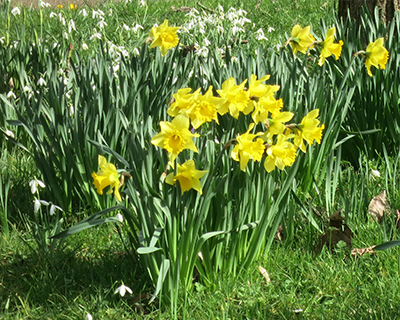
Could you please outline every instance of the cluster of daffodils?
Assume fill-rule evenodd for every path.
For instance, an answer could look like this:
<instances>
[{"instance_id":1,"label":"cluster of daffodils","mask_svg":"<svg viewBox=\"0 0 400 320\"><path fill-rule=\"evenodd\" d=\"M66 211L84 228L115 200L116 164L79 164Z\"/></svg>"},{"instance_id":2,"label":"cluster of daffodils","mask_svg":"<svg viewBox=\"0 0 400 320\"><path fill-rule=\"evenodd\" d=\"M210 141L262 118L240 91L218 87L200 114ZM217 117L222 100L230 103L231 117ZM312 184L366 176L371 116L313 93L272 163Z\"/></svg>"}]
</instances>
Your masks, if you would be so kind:
<instances>
[{"instance_id":1,"label":"cluster of daffodils","mask_svg":"<svg viewBox=\"0 0 400 320\"><path fill-rule=\"evenodd\" d=\"M194 130L199 128L202 124L212 122L219 124L219 117L228 116L238 119L242 114L245 116L251 114L251 122L247 131L228 142L224 147L225 150L234 144L231 154L232 159L240 163L240 169L244 172L250 159L258 163L265 156L264 167L267 172L273 171L276 167L282 170L287 166L291 166L296 159L297 149L306 152L306 144L320 143L324 127L317 118L319 114L318 109L312 111L305 116L300 124L285 124L293 118L294 113L282 111L283 104L282 99L277 100L274 95L281 88L276 85L269 85L262 83L270 78L267 74L258 80L256 75L252 75L248 88L245 87L247 80L236 86L235 78L228 78L217 92L219 96L214 96L211 85L203 96L198 88L194 93L191 88L180 89L173 96L175 100L170 106L167 112L174 119L170 122L166 121L160 121L161 132L155 135L151 140L152 144L168 151L170 164L174 168L178 155L186 149L199 152L192 139L200 136ZM207 171L196 170L194 160L189 160L181 165L177 164L177 173L172 172L166 177L166 182L174 186L178 180L182 193L193 188L202 194L199 179L205 175ZM264 129L259 132L253 132L257 126Z\"/></svg>"},{"instance_id":2,"label":"cluster of daffodils","mask_svg":"<svg viewBox=\"0 0 400 320\"><path fill-rule=\"evenodd\" d=\"M319 65L322 66L327 58L333 55L338 60L341 54L343 43L342 39L338 43L334 43L335 39L336 28L334 27L330 28L326 33L325 40L318 42L310 32L310 26L303 28L299 25L295 25L292 30L291 34L291 38L288 39L287 44L290 43L294 54L297 55L298 52L305 54L317 46L320 47ZM373 42L369 43L365 51L358 51L354 56L361 55L365 57L365 63L369 77L372 76L371 66L382 69L384 69L389 58L389 51L383 46L384 42L384 38L380 38Z\"/></svg>"}]
</instances>

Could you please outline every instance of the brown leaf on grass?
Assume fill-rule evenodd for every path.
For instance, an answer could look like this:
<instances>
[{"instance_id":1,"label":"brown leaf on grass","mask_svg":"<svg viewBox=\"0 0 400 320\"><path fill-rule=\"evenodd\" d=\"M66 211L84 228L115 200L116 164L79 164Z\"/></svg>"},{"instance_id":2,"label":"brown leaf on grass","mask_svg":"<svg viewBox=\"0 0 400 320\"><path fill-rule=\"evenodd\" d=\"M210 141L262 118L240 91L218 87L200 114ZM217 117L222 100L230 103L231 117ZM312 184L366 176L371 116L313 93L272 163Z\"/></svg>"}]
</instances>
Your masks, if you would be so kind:
<instances>
[{"instance_id":1,"label":"brown leaf on grass","mask_svg":"<svg viewBox=\"0 0 400 320\"><path fill-rule=\"evenodd\" d=\"M398 208L396 211L396 219L395 224L396 228L399 228L400 218L400 211Z\"/></svg>"},{"instance_id":2,"label":"brown leaf on grass","mask_svg":"<svg viewBox=\"0 0 400 320\"><path fill-rule=\"evenodd\" d=\"M282 241L284 237L282 225L279 225L275 235L275 238L280 241Z\"/></svg>"},{"instance_id":3,"label":"brown leaf on grass","mask_svg":"<svg viewBox=\"0 0 400 320\"><path fill-rule=\"evenodd\" d=\"M371 201L368 208L368 211L371 216L375 218L375 221L380 222L381 222L384 216L385 212L389 214L390 207L387 201L386 194L386 190L383 190L380 194L374 197Z\"/></svg>"},{"instance_id":4,"label":"brown leaf on grass","mask_svg":"<svg viewBox=\"0 0 400 320\"><path fill-rule=\"evenodd\" d=\"M339 242L342 241L346 244L348 248L351 248L352 242L353 233L349 227L344 223L344 219L341 215L341 209L337 211L329 217L329 225L326 229L324 234L319 236L319 240L316 248L316 252L319 253L321 252L324 245L327 245L331 250L334 249Z\"/></svg>"},{"instance_id":5,"label":"brown leaf on grass","mask_svg":"<svg viewBox=\"0 0 400 320\"><path fill-rule=\"evenodd\" d=\"M176 8L173 6L171 6L171 10L175 12L190 12L191 10L191 8L190 7L182 6L178 8Z\"/></svg>"},{"instance_id":6,"label":"brown leaf on grass","mask_svg":"<svg viewBox=\"0 0 400 320\"><path fill-rule=\"evenodd\" d=\"M373 245L373 246L365 248L360 249L356 248L353 249L351 253L351 256L353 257L360 256L364 256L362 255L369 253L369 254L373 254L377 253L373 250L376 246L377 245Z\"/></svg>"},{"instance_id":7,"label":"brown leaf on grass","mask_svg":"<svg viewBox=\"0 0 400 320\"><path fill-rule=\"evenodd\" d=\"M271 282L269 275L265 268L264 268L260 266L258 266L258 269L262 275L265 279L267 283Z\"/></svg>"}]
</instances>

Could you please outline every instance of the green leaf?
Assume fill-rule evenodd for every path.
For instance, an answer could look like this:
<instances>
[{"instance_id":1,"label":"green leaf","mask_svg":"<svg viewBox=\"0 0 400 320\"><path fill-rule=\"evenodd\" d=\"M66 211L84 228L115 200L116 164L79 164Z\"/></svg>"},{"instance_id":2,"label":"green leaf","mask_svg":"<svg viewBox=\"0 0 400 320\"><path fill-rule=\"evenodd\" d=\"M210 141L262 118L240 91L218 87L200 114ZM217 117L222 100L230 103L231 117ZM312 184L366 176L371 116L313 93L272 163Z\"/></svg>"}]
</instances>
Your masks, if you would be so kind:
<instances>
[{"instance_id":1,"label":"green leaf","mask_svg":"<svg viewBox=\"0 0 400 320\"><path fill-rule=\"evenodd\" d=\"M378 245L373 249L376 251L382 251L393 247L396 246L400 245L400 240L395 240L387 242Z\"/></svg>"},{"instance_id":2,"label":"green leaf","mask_svg":"<svg viewBox=\"0 0 400 320\"><path fill-rule=\"evenodd\" d=\"M164 259L162 263L161 263L159 275L157 282L156 288L154 293L149 301L149 304L156 298L158 294L161 290L163 284L168 271L170 267L170 260L168 259Z\"/></svg>"},{"instance_id":3,"label":"green leaf","mask_svg":"<svg viewBox=\"0 0 400 320\"><path fill-rule=\"evenodd\" d=\"M137 253L140 254L150 254L164 249L156 247L141 247L137 249Z\"/></svg>"}]
</instances>

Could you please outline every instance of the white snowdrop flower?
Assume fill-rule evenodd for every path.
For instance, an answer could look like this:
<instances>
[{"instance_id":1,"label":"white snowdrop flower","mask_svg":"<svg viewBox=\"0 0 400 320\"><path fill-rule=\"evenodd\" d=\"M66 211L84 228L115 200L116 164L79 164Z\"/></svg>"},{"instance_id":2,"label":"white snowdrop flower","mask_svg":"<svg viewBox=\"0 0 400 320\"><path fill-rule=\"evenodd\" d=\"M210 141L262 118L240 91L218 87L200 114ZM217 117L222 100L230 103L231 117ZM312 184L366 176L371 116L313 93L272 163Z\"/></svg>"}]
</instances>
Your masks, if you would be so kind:
<instances>
[{"instance_id":1,"label":"white snowdrop flower","mask_svg":"<svg viewBox=\"0 0 400 320\"><path fill-rule=\"evenodd\" d=\"M51 18L55 18L59 16L55 13L55 12L51 12L49 16Z\"/></svg>"},{"instance_id":2,"label":"white snowdrop flower","mask_svg":"<svg viewBox=\"0 0 400 320\"><path fill-rule=\"evenodd\" d=\"M62 15L61 12L58 14L59 21L64 25L66 24L65 19Z\"/></svg>"},{"instance_id":3,"label":"white snowdrop flower","mask_svg":"<svg viewBox=\"0 0 400 320\"><path fill-rule=\"evenodd\" d=\"M60 207L56 205L52 204L50 208L49 214L52 215L54 215L56 209L60 210L58 211L62 211L64 210Z\"/></svg>"},{"instance_id":4,"label":"white snowdrop flower","mask_svg":"<svg viewBox=\"0 0 400 320\"><path fill-rule=\"evenodd\" d=\"M139 5L139 7L143 7L147 5L146 4L145 0L140 0Z\"/></svg>"},{"instance_id":5,"label":"white snowdrop flower","mask_svg":"<svg viewBox=\"0 0 400 320\"><path fill-rule=\"evenodd\" d=\"M10 99L11 98L16 99L16 96L13 91L9 91L7 94L7 98Z\"/></svg>"},{"instance_id":6,"label":"white snowdrop flower","mask_svg":"<svg viewBox=\"0 0 400 320\"><path fill-rule=\"evenodd\" d=\"M223 55L225 53L224 49L220 48L216 48L217 53L221 55Z\"/></svg>"},{"instance_id":7,"label":"white snowdrop flower","mask_svg":"<svg viewBox=\"0 0 400 320\"><path fill-rule=\"evenodd\" d=\"M88 45L86 43L82 43L82 50L88 50Z\"/></svg>"},{"instance_id":8,"label":"white snowdrop flower","mask_svg":"<svg viewBox=\"0 0 400 320\"><path fill-rule=\"evenodd\" d=\"M115 290L114 294L115 294L119 293L122 298L125 294L127 292L131 294L132 294L132 290L128 287L123 284Z\"/></svg>"},{"instance_id":9,"label":"white snowdrop flower","mask_svg":"<svg viewBox=\"0 0 400 320\"><path fill-rule=\"evenodd\" d=\"M64 38L68 40L69 36L67 32L64 32Z\"/></svg>"},{"instance_id":10,"label":"white snowdrop flower","mask_svg":"<svg viewBox=\"0 0 400 320\"><path fill-rule=\"evenodd\" d=\"M206 58L207 57L209 53L209 49L206 47L204 46L202 47L196 51L196 54L200 56L202 56Z\"/></svg>"},{"instance_id":11,"label":"white snowdrop flower","mask_svg":"<svg viewBox=\"0 0 400 320\"><path fill-rule=\"evenodd\" d=\"M28 92L32 92L32 89L28 86L24 86L23 90L28 93Z\"/></svg>"},{"instance_id":12,"label":"white snowdrop flower","mask_svg":"<svg viewBox=\"0 0 400 320\"><path fill-rule=\"evenodd\" d=\"M88 39L91 40L94 38L96 38L101 40L102 39L102 35L101 34L96 32L97 33L95 33Z\"/></svg>"},{"instance_id":13,"label":"white snowdrop flower","mask_svg":"<svg viewBox=\"0 0 400 320\"><path fill-rule=\"evenodd\" d=\"M231 61L236 62L238 62L238 58L233 56L231 57Z\"/></svg>"},{"instance_id":14,"label":"white snowdrop flower","mask_svg":"<svg viewBox=\"0 0 400 320\"><path fill-rule=\"evenodd\" d=\"M45 80L44 80L41 76L37 82L37 85L40 86L46 86L47 84Z\"/></svg>"},{"instance_id":15,"label":"white snowdrop flower","mask_svg":"<svg viewBox=\"0 0 400 320\"><path fill-rule=\"evenodd\" d=\"M136 34L140 28L141 29L144 30L143 26L140 25L136 23L132 28L132 31Z\"/></svg>"},{"instance_id":16,"label":"white snowdrop flower","mask_svg":"<svg viewBox=\"0 0 400 320\"><path fill-rule=\"evenodd\" d=\"M118 213L116 216L117 219L121 222L125 221L124 220L123 216L121 215L123 214Z\"/></svg>"},{"instance_id":17,"label":"white snowdrop flower","mask_svg":"<svg viewBox=\"0 0 400 320\"><path fill-rule=\"evenodd\" d=\"M93 320L93 318L91 314L89 313L88 312L85 316L85 320Z\"/></svg>"},{"instance_id":18,"label":"white snowdrop flower","mask_svg":"<svg viewBox=\"0 0 400 320\"><path fill-rule=\"evenodd\" d=\"M224 28L223 27L218 25L217 27L217 31L219 34L223 34L224 32Z\"/></svg>"},{"instance_id":19,"label":"white snowdrop flower","mask_svg":"<svg viewBox=\"0 0 400 320\"><path fill-rule=\"evenodd\" d=\"M21 12L19 8L18 7L14 7L11 11L11 12L14 16L22 14L21 13Z\"/></svg>"},{"instance_id":20,"label":"white snowdrop flower","mask_svg":"<svg viewBox=\"0 0 400 320\"><path fill-rule=\"evenodd\" d=\"M240 16L244 16L247 15L247 11L243 10L244 9L240 9L236 11L238 12L236 13Z\"/></svg>"},{"instance_id":21,"label":"white snowdrop flower","mask_svg":"<svg viewBox=\"0 0 400 320\"><path fill-rule=\"evenodd\" d=\"M205 37L204 42L205 46L210 46L211 44L211 42L206 38Z\"/></svg>"},{"instance_id":22,"label":"white snowdrop flower","mask_svg":"<svg viewBox=\"0 0 400 320\"><path fill-rule=\"evenodd\" d=\"M35 199L34 202L34 212L35 214L39 211L40 207L40 201L37 199Z\"/></svg>"},{"instance_id":23,"label":"white snowdrop flower","mask_svg":"<svg viewBox=\"0 0 400 320\"><path fill-rule=\"evenodd\" d=\"M74 107L75 106L71 105L69 107L69 113L72 118L74 114Z\"/></svg>"},{"instance_id":24,"label":"white snowdrop flower","mask_svg":"<svg viewBox=\"0 0 400 320\"><path fill-rule=\"evenodd\" d=\"M44 200L40 200L39 199L40 205L49 206L49 202L48 202Z\"/></svg>"},{"instance_id":25,"label":"white snowdrop flower","mask_svg":"<svg viewBox=\"0 0 400 320\"><path fill-rule=\"evenodd\" d=\"M130 27L124 23L122 27L123 27L123 29L127 30L125 31L130 31Z\"/></svg>"},{"instance_id":26,"label":"white snowdrop flower","mask_svg":"<svg viewBox=\"0 0 400 320\"><path fill-rule=\"evenodd\" d=\"M109 11L108 15L111 16L112 16L113 10L112 12L112 8L110 8Z\"/></svg>"},{"instance_id":27,"label":"white snowdrop flower","mask_svg":"<svg viewBox=\"0 0 400 320\"><path fill-rule=\"evenodd\" d=\"M237 35L235 34L239 32L243 32L246 31L242 28L235 26L232 28L232 31L233 35Z\"/></svg>"},{"instance_id":28,"label":"white snowdrop flower","mask_svg":"<svg viewBox=\"0 0 400 320\"><path fill-rule=\"evenodd\" d=\"M106 21L102 19L96 24L98 25L100 29L102 29L106 26L109 25L105 22Z\"/></svg>"},{"instance_id":29,"label":"white snowdrop flower","mask_svg":"<svg viewBox=\"0 0 400 320\"><path fill-rule=\"evenodd\" d=\"M381 177L380 172L377 170L372 169L371 172L371 174L373 178L377 177Z\"/></svg>"},{"instance_id":30,"label":"white snowdrop flower","mask_svg":"<svg viewBox=\"0 0 400 320\"><path fill-rule=\"evenodd\" d=\"M125 0L125 4L131 3L133 1L131 0Z\"/></svg>"},{"instance_id":31,"label":"white snowdrop flower","mask_svg":"<svg viewBox=\"0 0 400 320\"><path fill-rule=\"evenodd\" d=\"M94 86L93 84L92 88L94 92L96 89L97 89L95 84Z\"/></svg>"},{"instance_id":32,"label":"white snowdrop flower","mask_svg":"<svg viewBox=\"0 0 400 320\"><path fill-rule=\"evenodd\" d=\"M37 187L40 186L41 188L45 188L45 184L40 180L34 179L29 182L29 186L31 187L31 193L34 194L37 192Z\"/></svg>"},{"instance_id":33,"label":"white snowdrop flower","mask_svg":"<svg viewBox=\"0 0 400 320\"><path fill-rule=\"evenodd\" d=\"M64 85L67 86L68 84L68 79L69 81L68 77L65 77L63 80Z\"/></svg>"},{"instance_id":34,"label":"white snowdrop flower","mask_svg":"<svg viewBox=\"0 0 400 320\"><path fill-rule=\"evenodd\" d=\"M55 49L58 45L59 44L55 42L54 44L53 42L53 48Z\"/></svg>"},{"instance_id":35,"label":"white snowdrop flower","mask_svg":"<svg viewBox=\"0 0 400 320\"><path fill-rule=\"evenodd\" d=\"M256 39L260 41L260 40L264 40L268 41L268 38L265 37L264 32L262 28L261 28L257 30L256 33Z\"/></svg>"},{"instance_id":36,"label":"white snowdrop flower","mask_svg":"<svg viewBox=\"0 0 400 320\"><path fill-rule=\"evenodd\" d=\"M71 99L71 90L70 90L66 92L65 95L67 99ZM68 81L67 82L67 84L64 85L67 85L68 83ZM66 78L67 80L68 80L68 78ZM65 84L65 79L64 82Z\"/></svg>"},{"instance_id":37,"label":"white snowdrop flower","mask_svg":"<svg viewBox=\"0 0 400 320\"><path fill-rule=\"evenodd\" d=\"M95 10L93 10L92 14L92 18L94 19L96 18L103 19L103 18L105 14L102 10L98 9L97 11Z\"/></svg>"},{"instance_id":38,"label":"white snowdrop flower","mask_svg":"<svg viewBox=\"0 0 400 320\"><path fill-rule=\"evenodd\" d=\"M125 49L124 48L121 52L121 53L125 58L129 57L129 52Z\"/></svg>"},{"instance_id":39,"label":"white snowdrop flower","mask_svg":"<svg viewBox=\"0 0 400 320\"><path fill-rule=\"evenodd\" d=\"M71 18L68 23L68 31L70 34L72 30L76 31L75 23Z\"/></svg>"},{"instance_id":40,"label":"white snowdrop flower","mask_svg":"<svg viewBox=\"0 0 400 320\"><path fill-rule=\"evenodd\" d=\"M41 1L39 2L41 7L43 8L47 8L52 6L51 5L50 3L46 3L46 2Z\"/></svg>"},{"instance_id":41,"label":"white snowdrop flower","mask_svg":"<svg viewBox=\"0 0 400 320\"><path fill-rule=\"evenodd\" d=\"M4 44L5 37L1 37L0 39L0 43L3 44Z\"/></svg>"},{"instance_id":42,"label":"white snowdrop flower","mask_svg":"<svg viewBox=\"0 0 400 320\"><path fill-rule=\"evenodd\" d=\"M272 27L269 27L268 30L268 32L271 32L276 30Z\"/></svg>"},{"instance_id":43,"label":"white snowdrop flower","mask_svg":"<svg viewBox=\"0 0 400 320\"><path fill-rule=\"evenodd\" d=\"M15 136L13 132L7 129L5 132L6 136L14 138ZM7 140L7 137L6 138Z\"/></svg>"},{"instance_id":44,"label":"white snowdrop flower","mask_svg":"<svg viewBox=\"0 0 400 320\"><path fill-rule=\"evenodd\" d=\"M194 72L194 70L191 70L188 75L188 78L191 78L193 76Z\"/></svg>"},{"instance_id":45,"label":"white snowdrop flower","mask_svg":"<svg viewBox=\"0 0 400 320\"><path fill-rule=\"evenodd\" d=\"M83 8L83 9L79 11L79 14L83 16L83 17L87 17L88 15L87 11Z\"/></svg>"},{"instance_id":46,"label":"white snowdrop flower","mask_svg":"<svg viewBox=\"0 0 400 320\"><path fill-rule=\"evenodd\" d=\"M140 54L140 53L139 49L135 47L133 50L133 54L136 56L139 56Z\"/></svg>"}]
</instances>

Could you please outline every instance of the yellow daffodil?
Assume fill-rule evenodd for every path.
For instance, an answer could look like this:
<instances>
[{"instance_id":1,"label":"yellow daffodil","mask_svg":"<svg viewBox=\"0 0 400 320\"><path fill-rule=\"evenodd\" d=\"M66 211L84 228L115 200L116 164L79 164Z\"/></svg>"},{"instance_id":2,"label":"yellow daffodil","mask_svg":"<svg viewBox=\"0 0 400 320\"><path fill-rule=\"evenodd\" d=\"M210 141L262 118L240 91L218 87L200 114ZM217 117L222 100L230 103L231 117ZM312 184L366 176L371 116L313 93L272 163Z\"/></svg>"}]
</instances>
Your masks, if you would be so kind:
<instances>
[{"instance_id":1,"label":"yellow daffodil","mask_svg":"<svg viewBox=\"0 0 400 320\"><path fill-rule=\"evenodd\" d=\"M309 112L302 120L300 124L296 126L297 130L296 129L296 134L294 138L294 142L295 146L301 149L305 154L306 148L304 142L305 140L310 146L315 140L319 145L321 142L322 132L325 127L323 123L319 128L320 121L317 118L319 114L319 109L316 109Z\"/></svg>"},{"instance_id":2,"label":"yellow daffodil","mask_svg":"<svg viewBox=\"0 0 400 320\"><path fill-rule=\"evenodd\" d=\"M386 64L389 58L389 54L388 50L384 47L383 46L384 42L384 38L380 38L373 42L369 43L369 45L367 46L365 54L366 58L365 64L368 72L368 75L372 76L372 73L370 69L371 65L379 69L385 69Z\"/></svg>"},{"instance_id":3,"label":"yellow daffodil","mask_svg":"<svg viewBox=\"0 0 400 320\"><path fill-rule=\"evenodd\" d=\"M244 89L247 80L243 81L240 85L235 85L235 79L232 77L225 81L222 85L220 90L216 90L220 97L226 99L226 101L219 110L219 113L222 115L229 111L230 115L236 119L238 119L240 112L247 114L251 112L254 107L249 103L250 101L249 91Z\"/></svg>"},{"instance_id":4,"label":"yellow daffodil","mask_svg":"<svg viewBox=\"0 0 400 320\"><path fill-rule=\"evenodd\" d=\"M62 9L63 7L63 5L57 5L57 7L58 9Z\"/></svg>"},{"instance_id":5,"label":"yellow daffodil","mask_svg":"<svg viewBox=\"0 0 400 320\"><path fill-rule=\"evenodd\" d=\"M177 31L181 27L168 27L168 20L165 20L160 26L152 28L148 35L154 39L151 44L150 48L160 47L161 52L162 56L166 55L169 49L177 46L179 42L179 39L177 35Z\"/></svg>"},{"instance_id":6,"label":"yellow daffodil","mask_svg":"<svg viewBox=\"0 0 400 320\"><path fill-rule=\"evenodd\" d=\"M296 148L291 142L287 140L293 137L293 135L287 135L279 134L277 137L276 143L270 146L267 150L267 155L266 159L264 163L264 167L267 172L272 172L277 166L281 170L283 170L285 166L291 166L294 161L295 161L296 157Z\"/></svg>"},{"instance_id":7,"label":"yellow daffodil","mask_svg":"<svg viewBox=\"0 0 400 320\"><path fill-rule=\"evenodd\" d=\"M171 185L175 185L178 180L181 189L182 195L186 191L193 189L197 191L202 195L202 190L199 178L200 180L209 170L204 171L196 170L195 167L195 163L193 160L189 160L182 164L183 165L177 164L177 174L172 173L168 174L165 181Z\"/></svg>"},{"instance_id":8,"label":"yellow daffodil","mask_svg":"<svg viewBox=\"0 0 400 320\"><path fill-rule=\"evenodd\" d=\"M306 54L308 49L313 47L310 45L312 45L315 40L315 39L310 33L310 26L303 28L299 25L295 25L292 30L291 32L291 36L290 41L292 48L293 52L296 56L297 52L300 52Z\"/></svg>"},{"instance_id":9,"label":"yellow daffodil","mask_svg":"<svg viewBox=\"0 0 400 320\"><path fill-rule=\"evenodd\" d=\"M161 148L166 149L169 154L169 161L173 162L179 154L185 149L189 149L195 152L198 152L198 150L191 139L200 135L196 134L192 134L189 130L189 116L185 113L180 113L171 121L173 122L161 121L160 124L161 132L157 134L151 139L151 143Z\"/></svg>"},{"instance_id":10,"label":"yellow daffodil","mask_svg":"<svg viewBox=\"0 0 400 320\"><path fill-rule=\"evenodd\" d=\"M333 43L335 39L336 28L332 27L327 31L325 39L322 44L322 47L319 61L319 65L322 66L324 63L326 58L332 55L334 55L336 60L338 60L341 54L343 43L342 39L341 41L340 39L339 43Z\"/></svg>"},{"instance_id":11,"label":"yellow daffodil","mask_svg":"<svg viewBox=\"0 0 400 320\"><path fill-rule=\"evenodd\" d=\"M76 10L77 9L77 5L75 5L72 3L70 3L69 8L70 6L70 10Z\"/></svg>"},{"instance_id":12,"label":"yellow daffodil","mask_svg":"<svg viewBox=\"0 0 400 320\"><path fill-rule=\"evenodd\" d=\"M106 194L111 194L114 188L114 195L121 203L122 199L119 191L120 183L120 179L119 181L120 176L117 171L115 165L107 162L106 158L100 155L98 157L98 162L100 169L97 173L93 172L92 175L94 181L93 183L99 194L102 195L104 187L110 186L110 190Z\"/></svg>"},{"instance_id":13,"label":"yellow daffodil","mask_svg":"<svg viewBox=\"0 0 400 320\"><path fill-rule=\"evenodd\" d=\"M173 95L174 99L174 102L172 103L167 111L168 115L172 117L176 117L181 111L187 112L190 107L191 107L193 100L194 95L199 93L201 89L197 89L195 93L189 93L193 90L190 88L183 88L178 90L176 94Z\"/></svg>"},{"instance_id":14,"label":"yellow daffodil","mask_svg":"<svg viewBox=\"0 0 400 320\"><path fill-rule=\"evenodd\" d=\"M271 93L259 99L255 106L254 112L252 114L252 118L253 120L256 124L260 122L265 123L268 117L268 112L269 112L273 115L278 115L283 106L283 101L282 99L276 100ZM280 86L275 86L278 87Z\"/></svg>"},{"instance_id":15,"label":"yellow daffodil","mask_svg":"<svg viewBox=\"0 0 400 320\"><path fill-rule=\"evenodd\" d=\"M279 134L283 134L286 128L284 124L282 123L290 121L293 117L295 115L291 112L284 112L274 115L272 115L272 119L269 119L269 129L268 127L269 132L275 135Z\"/></svg>"},{"instance_id":16,"label":"yellow daffodil","mask_svg":"<svg viewBox=\"0 0 400 320\"><path fill-rule=\"evenodd\" d=\"M211 85L204 95L198 94L194 96L193 102L191 106L188 111L192 126L196 129L206 122L210 122L214 119L218 124L218 112L222 106L227 100L223 98L213 96L213 88Z\"/></svg>"},{"instance_id":17,"label":"yellow daffodil","mask_svg":"<svg viewBox=\"0 0 400 320\"><path fill-rule=\"evenodd\" d=\"M268 89L268 85L262 83L262 82L267 81L270 77L270 75L266 75L257 80L257 76L253 74L252 74L250 78L249 89L248 89L250 96L251 97L255 97L259 98L263 96L267 93Z\"/></svg>"},{"instance_id":18,"label":"yellow daffodil","mask_svg":"<svg viewBox=\"0 0 400 320\"><path fill-rule=\"evenodd\" d=\"M265 149L264 141L260 138L254 139L264 133L252 134L248 133L253 129L255 124L251 123L249 127L247 132L241 135L236 138L237 144L233 149L231 153L231 157L236 161L240 162L240 168L242 171L246 171L246 167L249 160L251 159L255 161L260 161L264 153Z\"/></svg>"}]
</instances>

